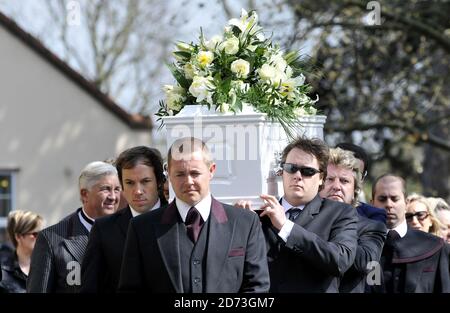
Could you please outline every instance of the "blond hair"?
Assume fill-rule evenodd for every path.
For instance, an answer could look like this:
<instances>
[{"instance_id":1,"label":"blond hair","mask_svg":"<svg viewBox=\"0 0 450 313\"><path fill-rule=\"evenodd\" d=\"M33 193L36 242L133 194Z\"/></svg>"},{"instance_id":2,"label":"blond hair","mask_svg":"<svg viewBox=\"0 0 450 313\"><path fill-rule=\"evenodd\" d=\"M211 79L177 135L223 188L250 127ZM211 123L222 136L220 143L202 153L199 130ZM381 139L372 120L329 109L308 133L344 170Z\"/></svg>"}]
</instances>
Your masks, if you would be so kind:
<instances>
[{"instance_id":1,"label":"blond hair","mask_svg":"<svg viewBox=\"0 0 450 313\"><path fill-rule=\"evenodd\" d=\"M361 190L362 182L362 176L360 170L359 161L354 155L351 151L340 149L342 148L331 148L329 151L329 157L328 164L332 164L338 167L341 167L346 169L351 170L354 178L354 193L351 205L356 206L358 202L358 196Z\"/></svg>"},{"instance_id":2,"label":"blond hair","mask_svg":"<svg viewBox=\"0 0 450 313\"><path fill-rule=\"evenodd\" d=\"M17 247L17 241L14 235L24 235L41 227L42 227L44 221L42 217L38 214L31 211L18 210L14 210L9 213L7 220L7 229L8 235L14 246Z\"/></svg>"},{"instance_id":3,"label":"blond hair","mask_svg":"<svg viewBox=\"0 0 450 313\"><path fill-rule=\"evenodd\" d=\"M441 227L441 223L439 221L436 217L433 210L432 205L429 200L425 197L421 195L414 193L406 197L406 201L407 205L408 205L414 202L418 202L423 204L426 208L429 215L431 221L431 225L428 231L428 233L430 233L437 236L441 236L440 231Z\"/></svg>"}]
</instances>

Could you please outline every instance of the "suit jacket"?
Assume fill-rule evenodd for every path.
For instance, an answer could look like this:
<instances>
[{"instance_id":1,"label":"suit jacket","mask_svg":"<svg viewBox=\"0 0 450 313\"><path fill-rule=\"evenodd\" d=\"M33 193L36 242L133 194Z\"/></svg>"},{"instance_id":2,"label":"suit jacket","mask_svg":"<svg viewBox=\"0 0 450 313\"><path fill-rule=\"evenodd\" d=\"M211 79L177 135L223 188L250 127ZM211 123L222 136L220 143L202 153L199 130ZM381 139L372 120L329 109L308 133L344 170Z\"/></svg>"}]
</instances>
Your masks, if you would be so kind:
<instances>
[{"instance_id":1,"label":"suit jacket","mask_svg":"<svg viewBox=\"0 0 450 313\"><path fill-rule=\"evenodd\" d=\"M357 225L358 241L358 246L356 252L356 256L353 264L350 268L344 275L340 283L339 291L342 293L363 293L365 290L365 286L366 276L373 268L374 263L368 264L371 262L377 262L379 263L387 231L386 226L382 223L359 216Z\"/></svg>"},{"instance_id":2,"label":"suit jacket","mask_svg":"<svg viewBox=\"0 0 450 313\"><path fill-rule=\"evenodd\" d=\"M407 234L402 238L397 239L394 243L392 261L393 266L400 269L398 275L392 279L404 279L404 289L398 289L393 291L396 293L450 293L450 287L449 247L445 243L443 239L425 232L413 229L408 226ZM386 287L384 282L384 278L382 275L381 286L373 286L372 290L376 292L386 292ZM381 267L384 268L384 263L381 263Z\"/></svg>"},{"instance_id":3,"label":"suit jacket","mask_svg":"<svg viewBox=\"0 0 450 313\"><path fill-rule=\"evenodd\" d=\"M119 280L122 258L129 222L132 217L131 208L127 207L111 215L100 218L96 220L89 236L89 240L87 246L81 269L81 276L82 286L80 292L95 293L111 293L116 292Z\"/></svg>"},{"instance_id":4,"label":"suit jacket","mask_svg":"<svg viewBox=\"0 0 450 313\"><path fill-rule=\"evenodd\" d=\"M356 208L359 215L363 216L369 219L378 221L383 222L385 225L387 216L386 211L385 209L375 207L370 205L366 203L361 202Z\"/></svg>"},{"instance_id":5,"label":"suit jacket","mask_svg":"<svg viewBox=\"0 0 450 313\"><path fill-rule=\"evenodd\" d=\"M89 232L83 225L79 219L78 213L81 209L80 207L77 211L71 214L58 223L43 230L38 235L31 259L30 271L27 283L27 292L36 293L69 293L78 292L81 281L81 264L85 250L87 245Z\"/></svg>"},{"instance_id":6,"label":"suit jacket","mask_svg":"<svg viewBox=\"0 0 450 313\"><path fill-rule=\"evenodd\" d=\"M259 220L256 214L221 203L213 198L209 217L210 221L206 252L206 268L203 279L205 285L204 289L207 293L264 292L269 291L269 275L267 267L266 250ZM129 226L124 255L118 291L127 292L148 291L152 292L177 293L183 293L183 289L179 245L178 228L183 224L174 200L168 207L158 210L145 213L132 219Z\"/></svg>"},{"instance_id":7,"label":"suit jacket","mask_svg":"<svg viewBox=\"0 0 450 313\"><path fill-rule=\"evenodd\" d=\"M353 207L343 203L320 198L318 195L305 206L301 213L294 221L294 225L286 243L278 236L278 231L272 225L269 218L265 216L262 220L263 227L268 247L268 257L271 285L271 292L338 292L339 282L340 277L344 274L353 263L355 257L357 245L357 215Z\"/></svg>"}]
</instances>

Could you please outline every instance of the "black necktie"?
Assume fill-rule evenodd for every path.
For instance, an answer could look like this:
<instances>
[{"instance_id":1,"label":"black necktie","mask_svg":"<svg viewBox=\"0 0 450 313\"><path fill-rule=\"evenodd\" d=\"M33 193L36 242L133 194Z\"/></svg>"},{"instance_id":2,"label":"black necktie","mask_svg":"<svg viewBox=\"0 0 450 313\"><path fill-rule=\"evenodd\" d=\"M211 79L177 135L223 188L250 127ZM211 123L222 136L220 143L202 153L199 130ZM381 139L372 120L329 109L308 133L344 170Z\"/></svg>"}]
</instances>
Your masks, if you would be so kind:
<instances>
[{"instance_id":1,"label":"black necktie","mask_svg":"<svg viewBox=\"0 0 450 313\"><path fill-rule=\"evenodd\" d=\"M298 217L301 212L301 209L297 208L293 207L295 208L292 208L287 211L289 214L289 220L293 221Z\"/></svg>"},{"instance_id":2,"label":"black necktie","mask_svg":"<svg viewBox=\"0 0 450 313\"><path fill-rule=\"evenodd\" d=\"M393 246L394 242L400 238L400 236L397 231L393 230L389 230L387 236L385 244L391 246Z\"/></svg>"},{"instance_id":3,"label":"black necktie","mask_svg":"<svg viewBox=\"0 0 450 313\"><path fill-rule=\"evenodd\" d=\"M191 207L188 212L185 222L188 237L189 237L194 244L197 240L201 229L204 223L202 218L200 214L196 208L195 207Z\"/></svg>"}]
</instances>

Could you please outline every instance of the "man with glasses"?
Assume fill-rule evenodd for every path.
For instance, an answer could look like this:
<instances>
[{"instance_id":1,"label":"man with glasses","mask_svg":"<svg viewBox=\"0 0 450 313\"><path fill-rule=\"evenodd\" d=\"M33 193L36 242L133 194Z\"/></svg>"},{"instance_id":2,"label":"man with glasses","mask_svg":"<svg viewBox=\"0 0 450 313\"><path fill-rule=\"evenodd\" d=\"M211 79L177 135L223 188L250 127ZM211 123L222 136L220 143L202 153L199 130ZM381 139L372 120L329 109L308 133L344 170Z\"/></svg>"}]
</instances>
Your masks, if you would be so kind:
<instances>
[{"instance_id":1,"label":"man with glasses","mask_svg":"<svg viewBox=\"0 0 450 313\"><path fill-rule=\"evenodd\" d=\"M270 195L260 195L265 202L261 215L263 228L268 246L268 256L271 284L270 292L339 292L339 279L354 262L357 244L357 217L356 212L350 205L343 203L320 198L319 192L322 188L326 174L329 155L329 149L320 139L313 139L299 138L287 146L282 153L282 176L284 192L284 196L279 200ZM240 206L250 207L248 203L240 202Z\"/></svg>"},{"instance_id":2,"label":"man with glasses","mask_svg":"<svg viewBox=\"0 0 450 313\"><path fill-rule=\"evenodd\" d=\"M392 174L385 174L376 179L372 192L372 201L375 206L385 208L387 215L387 226L389 230L380 261L382 277L381 284L373 286L373 292L398 293L431 293L450 292L449 251L449 246L445 244L443 239L422 231L408 227L405 219L406 205L406 184L403 178Z\"/></svg>"}]
</instances>

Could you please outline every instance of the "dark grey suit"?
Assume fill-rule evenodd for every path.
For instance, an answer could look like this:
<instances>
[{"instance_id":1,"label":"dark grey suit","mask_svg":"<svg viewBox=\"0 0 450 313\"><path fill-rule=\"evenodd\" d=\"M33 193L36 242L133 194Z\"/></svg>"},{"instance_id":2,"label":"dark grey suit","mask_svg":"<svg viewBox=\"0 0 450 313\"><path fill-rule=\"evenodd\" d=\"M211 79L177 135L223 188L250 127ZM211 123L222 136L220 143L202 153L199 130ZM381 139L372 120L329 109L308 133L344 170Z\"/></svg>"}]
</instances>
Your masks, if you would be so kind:
<instances>
[{"instance_id":1,"label":"dark grey suit","mask_svg":"<svg viewBox=\"0 0 450 313\"><path fill-rule=\"evenodd\" d=\"M191 264L198 265L202 274L202 291L210 293L223 292L231 293L240 292L267 292L269 288L269 275L267 267L266 250L259 220L256 214L218 202L213 198L209 217L202 230L199 238L207 232L208 236L205 242L204 258L200 261L194 258L191 262L185 262L180 256L185 250L185 245L181 246L185 236L180 230L185 229L174 200L167 208L145 213L131 220L128 232L119 285L119 291L128 292L146 291L155 292L173 292L180 293L185 292L183 285L183 280L190 276L189 269L182 266ZM200 281L195 277L195 284Z\"/></svg>"},{"instance_id":2,"label":"dark grey suit","mask_svg":"<svg viewBox=\"0 0 450 313\"><path fill-rule=\"evenodd\" d=\"M348 271L344 275L340 283L339 291L342 293L361 293L365 292L366 275L374 268L371 265L368 269L368 263L374 261L379 263L384 243L386 237L387 229L384 223L359 216L357 227L358 237L358 246L354 263Z\"/></svg>"},{"instance_id":3,"label":"dark grey suit","mask_svg":"<svg viewBox=\"0 0 450 313\"><path fill-rule=\"evenodd\" d=\"M82 265L81 275L82 287L80 292L95 293L111 293L117 290L123 253L129 222L132 216L129 206L111 215L100 218L96 220L89 236L89 241L86 250Z\"/></svg>"},{"instance_id":4,"label":"dark grey suit","mask_svg":"<svg viewBox=\"0 0 450 313\"><path fill-rule=\"evenodd\" d=\"M407 234L402 238L397 239L391 243L387 240L382 252L382 256L380 261L382 272L381 281L381 285L372 287L372 292L391 293L450 293L450 277L449 248L442 238L433 235L422 231L413 229L408 226Z\"/></svg>"},{"instance_id":5,"label":"dark grey suit","mask_svg":"<svg viewBox=\"0 0 450 313\"><path fill-rule=\"evenodd\" d=\"M81 264L88 240L88 231L79 219L78 213L81 208L65 218L61 221L41 231L38 236L31 259L30 271L27 283L27 292L36 293L52 293L50 292L65 293L78 292L80 283Z\"/></svg>"},{"instance_id":6,"label":"dark grey suit","mask_svg":"<svg viewBox=\"0 0 450 313\"><path fill-rule=\"evenodd\" d=\"M272 225L267 215L261 219L268 246L268 256L271 284L270 292L306 292L310 293L325 292L338 292L340 278L353 263L355 257L357 245L357 214L355 209L349 205L321 198L317 195L314 199L305 206L301 213L294 221L294 225L286 243L278 236L278 231Z\"/></svg>"}]
</instances>

